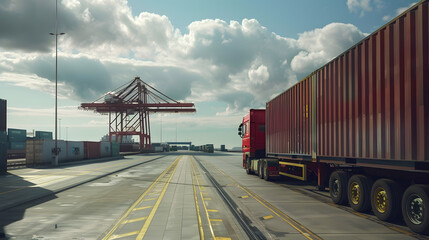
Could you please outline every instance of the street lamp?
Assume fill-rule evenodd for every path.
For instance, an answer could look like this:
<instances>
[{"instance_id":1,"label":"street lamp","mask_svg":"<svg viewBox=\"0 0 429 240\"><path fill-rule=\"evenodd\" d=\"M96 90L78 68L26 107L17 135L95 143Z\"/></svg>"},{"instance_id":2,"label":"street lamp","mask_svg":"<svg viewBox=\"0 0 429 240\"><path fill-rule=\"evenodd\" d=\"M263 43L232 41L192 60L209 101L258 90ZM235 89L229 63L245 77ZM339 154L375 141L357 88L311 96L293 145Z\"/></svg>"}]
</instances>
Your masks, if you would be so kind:
<instances>
[{"instance_id":1,"label":"street lamp","mask_svg":"<svg viewBox=\"0 0 429 240\"><path fill-rule=\"evenodd\" d=\"M55 75L56 79L55 86L55 145L54 154L55 158L54 163L53 165L57 166L58 164L58 155L59 153L58 148L57 129L57 105L58 85L57 72L58 48L58 35L63 35L66 33L58 33L58 0L56 0L56 12L55 29L55 33L50 33L50 35L54 35L55 36L56 58L56 62Z\"/></svg>"}]
</instances>

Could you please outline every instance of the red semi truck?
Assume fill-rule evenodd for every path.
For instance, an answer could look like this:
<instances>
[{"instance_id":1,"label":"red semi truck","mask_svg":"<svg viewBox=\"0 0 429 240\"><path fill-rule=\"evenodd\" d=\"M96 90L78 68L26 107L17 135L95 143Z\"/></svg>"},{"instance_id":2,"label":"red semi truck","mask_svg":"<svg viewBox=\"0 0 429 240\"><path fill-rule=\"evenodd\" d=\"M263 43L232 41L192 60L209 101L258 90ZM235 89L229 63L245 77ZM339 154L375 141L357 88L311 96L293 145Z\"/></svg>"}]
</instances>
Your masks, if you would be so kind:
<instances>
[{"instance_id":1,"label":"red semi truck","mask_svg":"<svg viewBox=\"0 0 429 240\"><path fill-rule=\"evenodd\" d=\"M317 179L320 190L328 186L332 201L337 204L349 204L355 211L364 212L370 210L381 220L392 221L402 216L409 228L418 233L429 234L429 18L429 2L425 0L419 2L405 12L266 104L266 110L252 110L244 117L239 129L239 134L243 139L243 166L249 174L254 173L267 180L282 175L302 180Z\"/></svg>"}]
</instances>

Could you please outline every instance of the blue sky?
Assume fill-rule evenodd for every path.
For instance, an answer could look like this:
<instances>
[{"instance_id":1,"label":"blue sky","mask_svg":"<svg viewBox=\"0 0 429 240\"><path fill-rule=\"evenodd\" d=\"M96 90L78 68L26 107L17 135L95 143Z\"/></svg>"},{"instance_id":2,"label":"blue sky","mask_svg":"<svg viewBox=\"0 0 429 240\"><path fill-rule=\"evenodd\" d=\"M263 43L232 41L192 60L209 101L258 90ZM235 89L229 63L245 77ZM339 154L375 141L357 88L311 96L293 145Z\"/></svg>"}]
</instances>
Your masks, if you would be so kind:
<instances>
[{"instance_id":1,"label":"blue sky","mask_svg":"<svg viewBox=\"0 0 429 240\"><path fill-rule=\"evenodd\" d=\"M151 115L152 142L159 142L163 118L162 141L175 141L177 125L177 141L192 141L196 144L214 143L216 147L223 143L229 147L240 146L240 138L236 135L238 123L249 108L261 108L274 96L282 92L302 78L392 19L414 2L406 0L362 0L248 1L241 0L229 1L175 1L107 0L103 1L81 0L59 0L59 31L67 33L59 38L59 117L61 121L61 138L71 140L99 140L107 131L107 117L76 109L83 102L92 102L105 93L118 87L138 76L171 97L181 101L194 102L198 113L173 115ZM0 98L8 100L8 127L35 130L54 131L54 83L55 79L54 40L48 33L55 30L55 1L4 0L0 4L0 27Z\"/></svg>"}]
</instances>

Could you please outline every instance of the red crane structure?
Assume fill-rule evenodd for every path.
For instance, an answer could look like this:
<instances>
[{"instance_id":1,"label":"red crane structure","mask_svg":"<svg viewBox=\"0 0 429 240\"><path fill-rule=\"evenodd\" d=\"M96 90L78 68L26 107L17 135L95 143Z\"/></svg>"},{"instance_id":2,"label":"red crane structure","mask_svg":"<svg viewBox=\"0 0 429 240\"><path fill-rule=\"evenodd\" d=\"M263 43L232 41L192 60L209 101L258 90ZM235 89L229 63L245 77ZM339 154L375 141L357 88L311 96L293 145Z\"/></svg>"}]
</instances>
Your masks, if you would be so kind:
<instances>
[{"instance_id":1,"label":"red crane structure","mask_svg":"<svg viewBox=\"0 0 429 240\"><path fill-rule=\"evenodd\" d=\"M107 93L92 103L82 103L80 109L87 110L92 110L97 113L109 115L109 138L110 142L114 136L114 141L122 143L122 139L124 135L138 135L140 138L140 151L151 150L150 125L149 114L158 112L167 113L177 113L182 112L191 113L196 111L193 103L182 103L174 100L143 81L139 77L135 77L131 82L122 86L113 92Z\"/></svg>"}]
</instances>

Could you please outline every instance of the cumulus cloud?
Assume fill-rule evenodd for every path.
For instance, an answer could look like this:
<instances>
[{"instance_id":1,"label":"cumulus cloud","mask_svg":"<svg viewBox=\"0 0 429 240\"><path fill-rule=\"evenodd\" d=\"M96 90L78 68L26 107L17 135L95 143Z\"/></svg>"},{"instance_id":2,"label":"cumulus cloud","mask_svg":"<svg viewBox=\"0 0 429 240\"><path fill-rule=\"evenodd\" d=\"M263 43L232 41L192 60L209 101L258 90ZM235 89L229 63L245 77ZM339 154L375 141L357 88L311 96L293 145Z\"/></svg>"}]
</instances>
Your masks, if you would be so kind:
<instances>
[{"instance_id":1,"label":"cumulus cloud","mask_svg":"<svg viewBox=\"0 0 429 240\"><path fill-rule=\"evenodd\" d=\"M360 15L363 16L364 16L365 12L373 10L372 9L371 4L371 0L347 0L347 4L349 11L359 13L360 11Z\"/></svg>"},{"instance_id":2,"label":"cumulus cloud","mask_svg":"<svg viewBox=\"0 0 429 240\"><path fill-rule=\"evenodd\" d=\"M143 12L134 17L126 0L85 1L63 0L59 3L60 19L60 32L67 32L59 38L59 81L66 90L62 95L75 99L88 101L94 100L106 92L112 90L137 76L174 99L198 102L213 101L222 102L227 105L224 114L239 111L253 107L264 107L266 101L283 91L363 38L364 34L352 24L332 23L322 28L302 33L298 39L283 37L271 32L254 19L227 22L219 19L208 19L192 22L184 33L174 27L167 16ZM55 11L47 1L41 1L36 4L23 0L7 0L0 3L0 31L8 33L0 35L0 81L5 81L12 74L19 74L21 79L27 77L28 81L48 86L55 80L53 39L47 34L54 30ZM349 0L352 7L366 9L365 1ZM15 31L14 27L23 27L31 32ZM26 26L29 20L36 29ZM38 87L42 92L49 88ZM38 34L34 39L31 33Z\"/></svg>"}]
</instances>

